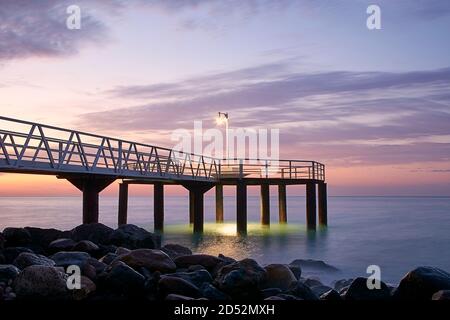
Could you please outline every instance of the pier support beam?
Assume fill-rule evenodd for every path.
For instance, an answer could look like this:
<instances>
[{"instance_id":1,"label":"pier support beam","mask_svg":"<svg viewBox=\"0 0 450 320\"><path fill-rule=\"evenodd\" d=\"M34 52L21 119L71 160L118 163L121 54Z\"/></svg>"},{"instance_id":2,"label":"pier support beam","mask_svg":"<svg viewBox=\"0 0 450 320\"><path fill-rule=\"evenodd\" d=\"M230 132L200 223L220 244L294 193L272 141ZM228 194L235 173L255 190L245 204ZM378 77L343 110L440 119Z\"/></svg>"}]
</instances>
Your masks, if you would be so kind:
<instances>
[{"instance_id":1,"label":"pier support beam","mask_svg":"<svg viewBox=\"0 0 450 320\"><path fill-rule=\"evenodd\" d=\"M306 186L306 219L307 229L310 230L316 230L316 187L315 183L307 183Z\"/></svg>"},{"instance_id":2,"label":"pier support beam","mask_svg":"<svg viewBox=\"0 0 450 320\"><path fill-rule=\"evenodd\" d=\"M242 181L238 181L236 185L236 209L237 233L240 235L245 235L247 232L247 185Z\"/></svg>"},{"instance_id":3,"label":"pier support beam","mask_svg":"<svg viewBox=\"0 0 450 320\"><path fill-rule=\"evenodd\" d=\"M189 190L190 198L189 196L190 202L189 206L190 208L190 221L192 218L194 233L199 233L203 232L204 226L204 193L211 189L215 185L204 183L197 183L193 182L188 184L183 184L184 187Z\"/></svg>"},{"instance_id":4,"label":"pier support beam","mask_svg":"<svg viewBox=\"0 0 450 320\"><path fill-rule=\"evenodd\" d=\"M261 184L261 195L260 193L261 199L261 213L260 211L261 217L261 224L264 225L269 226L270 224L270 188L269 184Z\"/></svg>"},{"instance_id":5,"label":"pier support beam","mask_svg":"<svg viewBox=\"0 0 450 320\"><path fill-rule=\"evenodd\" d=\"M164 225L164 184L160 182L156 183L154 183L154 230L157 231L163 231Z\"/></svg>"},{"instance_id":6,"label":"pier support beam","mask_svg":"<svg viewBox=\"0 0 450 320\"><path fill-rule=\"evenodd\" d=\"M118 226L125 224L127 224L127 219L128 199L128 184L126 183L120 183L119 186L119 194L118 215Z\"/></svg>"},{"instance_id":7,"label":"pier support beam","mask_svg":"<svg viewBox=\"0 0 450 320\"><path fill-rule=\"evenodd\" d=\"M318 184L318 208L319 222L319 226L327 226L327 184L322 182Z\"/></svg>"},{"instance_id":8,"label":"pier support beam","mask_svg":"<svg viewBox=\"0 0 450 320\"><path fill-rule=\"evenodd\" d=\"M278 194L279 214L279 224L283 224L287 223L287 204L286 189L286 185L284 184L279 184L278 187Z\"/></svg>"},{"instance_id":9,"label":"pier support beam","mask_svg":"<svg viewBox=\"0 0 450 320\"><path fill-rule=\"evenodd\" d=\"M216 223L222 223L224 220L224 208L223 189L223 185L218 184L215 188L215 192L216 212Z\"/></svg>"},{"instance_id":10,"label":"pier support beam","mask_svg":"<svg viewBox=\"0 0 450 320\"><path fill-rule=\"evenodd\" d=\"M115 181L115 177L102 176L96 175L76 176L72 176L68 177L64 177L83 193L83 224L96 223L98 222L99 210L99 193Z\"/></svg>"}]
</instances>

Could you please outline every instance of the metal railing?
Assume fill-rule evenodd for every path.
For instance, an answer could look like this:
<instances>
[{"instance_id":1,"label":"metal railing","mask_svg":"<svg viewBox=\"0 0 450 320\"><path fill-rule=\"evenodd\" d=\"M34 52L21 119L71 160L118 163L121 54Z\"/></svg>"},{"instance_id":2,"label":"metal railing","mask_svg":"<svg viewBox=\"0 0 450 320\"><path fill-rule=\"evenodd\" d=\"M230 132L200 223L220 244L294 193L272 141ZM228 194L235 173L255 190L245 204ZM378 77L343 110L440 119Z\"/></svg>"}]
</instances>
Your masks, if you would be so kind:
<instances>
[{"instance_id":1,"label":"metal railing","mask_svg":"<svg viewBox=\"0 0 450 320\"><path fill-rule=\"evenodd\" d=\"M325 165L314 161L289 160L239 159L220 159L124 140L15 119L0 116L0 171L59 174L70 173L84 173L109 175L121 178L161 178L179 180L198 180L215 181L228 178L269 178L325 180Z\"/></svg>"}]
</instances>

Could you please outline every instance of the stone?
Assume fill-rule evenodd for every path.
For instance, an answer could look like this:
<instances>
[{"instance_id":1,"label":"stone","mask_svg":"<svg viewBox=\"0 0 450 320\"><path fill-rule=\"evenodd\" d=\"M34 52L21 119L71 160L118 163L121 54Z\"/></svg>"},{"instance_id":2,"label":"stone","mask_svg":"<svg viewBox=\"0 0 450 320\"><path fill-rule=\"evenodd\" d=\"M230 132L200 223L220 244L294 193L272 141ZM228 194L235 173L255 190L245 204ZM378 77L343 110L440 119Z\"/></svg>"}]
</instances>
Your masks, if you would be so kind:
<instances>
[{"instance_id":1,"label":"stone","mask_svg":"<svg viewBox=\"0 0 450 320\"><path fill-rule=\"evenodd\" d=\"M118 263L108 272L105 279L105 283L107 287L116 292L122 293L131 296L141 295L144 291L145 285L145 278L139 273L129 266L124 263Z\"/></svg>"},{"instance_id":2,"label":"stone","mask_svg":"<svg viewBox=\"0 0 450 320\"><path fill-rule=\"evenodd\" d=\"M31 235L27 229L23 228L8 227L3 230L3 237L5 238L6 242L5 241L5 246L10 247L16 247L25 246L33 242L32 241Z\"/></svg>"},{"instance_id":3,"label":"stone","mask_svg":"<svg viewBox=\"0 0 450 320\"><path fill-rule=\"evenodd\" d=\"M202 295L198 287L187 281L181 278L169 276L162 276L158 283L158 291L160 295L164 297L170 294L176 294L194 298L198 298L202 296Z\"/></svg>"},{"instance_id":4,"label":"stone","mask_svg":"<svg viewBox=\"0 0 450 320\"><path fill-rule=\"evenodd\" d=\"M109 235L109 243L118 246L125 247L131 249L140 249L142 248L153 249L157 247L157 243L156 236L142 228L131 224L125 224L120 226Z\"/></svg>"},{"instance_id":5,"label":"stone","mask_svg":"<svg viewBox=\"0 0 450 320\"><path fill-rule=\"evenodd\" d=\"M209 283L204 283L200 288L203 297L207 298L208 300L217 301L222 301L231 300L231 299L228 295L221 291L211 284Z\"/></svg>"},{"instance_id":6,"label":"stone","mask_svg":"<svg viewBox=\"0 0 450 320\"><path fill-rule=\"evenodd\" d=\"M114 253L109 253L107 254L101 258L100 257L99 261L108 265L118 257L118 255Z\"/></svg>"},{"instance_id":7,"label":"stone","mask_svg":"<svg viewBox=\"0 0 450 320\"><path fill-rule=\"evenodd\" d=\"M223 262L220 258L211 255L203 254L191 254L193 255L189 255L179 256L173 260L174 261L178 268L187 268L192 265L201 265L207 269L210 270L214 269L217 265Z\"/></svg>"},{"instance_id":8,"label":"stone","mask_svg":"<svg viewBox=\"0 0 450 320\"><path fill-rule=\"evenodd\" d=\"M266 279L266 270L260 266L254 259L245 259L240 261L223 266L219 271L215 281L216 286L222 291L228 294L233 298L240 299L250 299L254 300L259 298L261 294L260 290L262 285Z\"/></svg>"},{"instance_id":9,"label":"stone","mask_svg":"<svg viewBox=\"0 0 450 320\"><path fill-rule=\"evenodd\" d=\"M31 239L32 243L42 247L43 248L47 248L51 242L52 242L57 239L70 237L70 232L68 231L63 231L51 228L50 229L46 229L33 227L25 227L24 229L28 231L31 237Z\"/></svg>"},{"instance_id":10,"label":"stone","mask_svg":"<svg viewBox=\"0 0 450 320\"><path fill-rule=\"evenodd\" d=\"M352 281L350 286L347 290L345 294L345 300L386 300L390 299L391 295L389 289L384 282L380 281L380 289L369 289L367 285L367 278L359 277Z\"/></svg>"},{"instance_id":11,"label":"stone","mask_svg":"<svg viewBox=\"0 0 450 320\"><path fill-rule=\"evenodd\" d=\"M89 255L94 255L101 249L96 244L91 241L87 240L81 240L74 245L72 249L74 251L85 252L91 254Z\"/></svg>"},{"instance_id":12,"label":"stone","mask_svg":"<svg viewBox=\"0 0 450 320\"><path fill-rule=\"evenodd\" d=\"M27 298L40 299L44 298L55 299L68 299L70 295L67 287L66 278L66 274L62 272L57 268L48 266L34 265L26 268L17 276L13 283L14 292L15 292L18 298Z\"/></svg>"},{"instance_id":13,"label":"stone","mask_svg":"<svg viewBox=\"0 0 450 320\"><path fill-rule=\"evenodd\" d=\"M103 272L107 266L108 265L102 262L97 260L97 259L91 257L87 260L87 264L88 264L94 267L95 271L97 274Z\"/></svg>"},{"instance_id":14,"label":"stone","mask_svg":"<svg viewBox=\"0 0 450 320\"><path fill-rule=\"evenodd\" d=\"M344 279L338 280L334 282L333 281L334 287L334 289L338 292L339 292L345 287L349 287L353 281L355 279L349 278L351 279Z\"/></svg>"},{"instance_id":15,"label":"stone","mask_svg":"<svg viewBox=\"0 0 450 320\"><path fill-rule=\"evenodd\" d=\"M131 267L135 269L142 267L146 268L152 272L156 271L160 271L162 273L170 273L176 271L176 265L169 256L160 250L154 249L136 249L128 253L118 256L116 260L122 261Z\"/></svg>"},{"instance_id":16,"label":"stone","mask_svg":"<svg viewBox=\"0 0 450 320\"><path fill-rule=\"evenodd\" d=\"M298 280L300 280L302 274L302 270L300 266L294 265L288 265L289 268L296 278Z\"/></svg>"},{"instance_id":17,"label":"stone","mask_svg":"<svg viewBox=\"0 0 450 320\"><path fill-rule=\"evenodd\" d=\"M200 265L191 265L193 266L189 266L187 269L187 272L192 272L202 270L206 270L205 267L204 267Z\"/></svg>"},{"instance_id":18,"label":"stone","mask_svg":"<svg viewBox=\"0 0 450 320\"><path fill-rule=\"evenodd\" d=\"M289 268L289 267L283 264L271 264L264 267L266 271L267 276L263 286L266 288L279 288L282 290L287 290L293 282L296 282L297 280L295 276Z\"/></svg>"},{"instance_id":19,"label":"stone","mask_svg":"<svg viewBox=\"0 0 450 320\"><path fill-rule=\"evenodd\" d=\"M432 298L433 294L441 290L450 290L450 274L447 272L438 268L430 267L419 267L409 272L402 278L398 287L394 294L394 299L411 300L429 300Z\"/></svg>"},{"instance_id":20,"label":"stone","mask_svg":"<svg viewBox=\"0 0 450 320\"><path fill-rule=\"evenodd\" d=\"M118 247L115 252L116 255L120 255L125 254L131 252L131 250L123 247Z\"/></svg>"},{"instance_id":21,"label":"stone","mask_svg":"<svg viewBox=\"0 0 450 320\"><path fill-rule=\"evenodd\" d=\"M196 300L193 298L177 294L170 294L166 296L165 300L170 301L189 300Z\"/></svg>"},{"instance_id":22,"label":"stone","mask_svg":"<svg viewBox=\"0 0 450 320\"><path fill-rule=\"evenodd\" d=\"M340 270L337 268L328 264L323 261L319 260L307 259L296 259L289 264L301 267L304 270L308 269L309 270L318 270L326 272L336 272Z\"/></svg>"},{"instance_id":23,"label":"stone","mask_svg":"<svg viewBox=\"0 0 450 320\"><path fill-rule=\"evenodd\" d=\"M270 301L275 300L284 301L285 299L279 296L271 296L266 298L263 300Z\"/></svg>"},{"instance_id":24,"label":"stone","mask_svg":"<svg viewBox=\"0 0 450 320\"><path fill-rule=\"evenodd\" d=\"M29 266L34 265L54 266L55 262L52 260L42 255L27 252L23 252L19 254L19 256L14 260L13 264L18 267L18 268L23 269Z\"/></svg>"},{"instance_id":25,"label":"stone","mask_svg":"<svg viewBox=\"0 0 450 320\"><path fill-rule=\"evenodd\" d=\"M316 285L318 286L314 286L310 287L311 291L317 296L319 297L323 294L331 290L334 290L331 287L323 285Z\"/></svg>"},{"instance_id":26,"label":"stone","mask_svg":"<svg viewBox=\"0 0 450 320\"><path fill-rule=\"evenodd\" d=\"M5 259L5 263L10 264L12 264L17 257L18 257L20 253L24 252L33 253L33 252L31 249L23 247L8 247L3 250L3 255Z\"/></svg>"},{"instance_id":27,"label":"stone","mask_svg":"<svg viewBox=\"0 0 450 320\"><path fill-rule=\"evenodd\" d=\"M432 299L433 300L450 300L450 290L441 290L433 294Z\"/></svg>"},{"instance_id":28,"label":"stone","mask_svg":"<svg viewBox=\"0 0 450 320\"><path fill-rule=\"evenodd\" d=\"M87 261L90 257L91 256L87 253L83 252L70 252L60 251L62 252L58 252L50 257L55 263L56 266L64 267L65 268L70 265L76 265L80 267L82 267Z\"/></svg>"},{"instance_id":29,"label":"stone","mask_svg":"<svg viewBox=\"0 0 450 320\"><path fill-rule=\"evenodd\" d=\"M74 289L72 295L75 301L76 300L81 300L85 299L94 292L96 291L96 285L92 280L87 277L82 275L80 280L81 288L79 289Z\"/></svg>"},{"instance_id":30,"label":"stone","mask_svg":"<svg viewBox=\"0 0 450 320\"><path fill-rule=\"evenodd\" d=\"M8 283L8 281L14 279L20 272L20 270L14 265L10 265L6 264L8 265L0 265L0 282Z\"/></svg>"},{"instance_id":31,"label":"stone","mask_svg":"<svg viewBox=\"0 0 450 320\"><path fill-rule=\"evenodd\" d=\"M282 293L282 290L278 288L269 288L261 290L261 291L262 298L267 298L273 296L277 296L277 295Z\"/></svg>"},{"instance_id":32,"label":"stone","mask_svg":"<svg viewBox=\"0 0 450 320\"><path fill-rule=\"evenodd\" d=\"M320 296L320 300L335 301L341 301L342 299L341 295L335 290L334 289L330 289L330 290L326 292L321 295Z\"/></svg>"},{"instance_id":33,"label":"stone","mask_svg":"<svg viewBox=\"0 0 450 320\"><path fill-rule=\"evenodd\" d=\"M47 248L48 252L53 254L54 253L61 251L71 251L72 249L76 244L74 240L66 238L59 238L49 243L48 247Z\"/></svg>"},{"instance_id":34,"label":"stone","mask_svg":"<svg viewBox=\"0 0 450 320\"><path fill-rule=\"evenodd\" d=\"M3 234L2 233L1 231L0 233L0 250L3 249L5 244L6 240Z\"/></svg>"},{"instance_id":35,"label":"stone","mask_svg":"<svg viewBox=\"0 0 450 320\"><path fill-rule=\"evenodd\" d=\"M302 279L301 281L310 288L315 286L319 286L323 285L319 279L315 277L311 277L311 278Z\"/></svg>"},{"instance_id":36,"label":"stone","mask_svg":"<svg viewBox=\"0 0 450 320\"><path fill-rule=\"evenodd\" d=\"M282 294L278 294L277 297L282 298L284 300L292 301L295 300L303 300L303 299L298 297L291 294L287 294L281 293Z\"/></svg>"},{"instance_id":37,"label":"stone","mask_svg":"<svg viewBox=\"0 0 450 320\"><path fill-rule=\"evenodd\" d=\"M287 293L302 299L305 300L318 300L318 298L316 294L307 286L301 281L297 281L297 282L292 284Z\"/></svg>"},{"instance_id":38,"label":"stone","mask_svg":"<svg viewBox=\"0 0 450 320\"><path fill-rule=\"evenodd\" d=\"M188 248L177 244L166 244L160 249L163 251L170 257L173 259L174 259L180 256L191 255L192 255L192 251Z\"/></svg>"},{"instance_id":39,"label":"stone","mask_svg":"<svg viewBox=\"0 0 450 320\"><path fill-rule=\"evenodd\" d=\"M204 269L192 272L178 272L170 274L170 276L175 277L181 278L193 284L198 287L200 287L205 283L211 283L213 280L210 274L207 270Z\"/></svg>"},{"instance_id":40,"label":"stone","mask_svg":"<svg viewBox=\"0 0 450 320\"><path fill-rule=\"evenodd\" d=\"M77 242L83 240L88 240L93 242L97 244L109 244L109 240L110 236L114 230L111 228L104 225L100 223L92 223L90 224L83 224L78 226L71 230L71 238Z\"/></svg>"}]
</instances>

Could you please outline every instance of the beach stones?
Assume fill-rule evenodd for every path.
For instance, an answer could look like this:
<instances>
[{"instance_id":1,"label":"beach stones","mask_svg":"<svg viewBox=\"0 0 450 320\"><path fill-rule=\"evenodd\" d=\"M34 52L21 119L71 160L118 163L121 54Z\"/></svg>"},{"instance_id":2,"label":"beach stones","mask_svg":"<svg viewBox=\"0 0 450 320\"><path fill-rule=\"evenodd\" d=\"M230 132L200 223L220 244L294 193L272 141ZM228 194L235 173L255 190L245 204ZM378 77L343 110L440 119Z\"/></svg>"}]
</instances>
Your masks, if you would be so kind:
<instances>
[{"instance_id":1,"label":"beach stones","mask_svg":"<svg viewBox=\"0 0 450 320\"><path fill-rule=\"evenodd\" d=\"M450 290L441 290L432 295L432 300L450 300Z\"/></svg>"},{"instance_id":2,"label":"beach stones","mask_svg":"<svg viewBox=\"0 0 450 320\"><path fill-rule=\"evenodd\" d=\"M100 248L96 244L91 241L87 240L82 240L78 242L73 246L72 250L75 251L85 252L91 254L91 255L96 253L99 252Z\"/></svg>"},{"instance_id":3,"label":"beach stones","mask_svg":"<svg viewBox=\"0 0 450 320\"><path fill-rule=\"evenodd\" d=\"M6 283L10 280L15 278L20 272L20 271L16 266L9 264L7 265L0 265L0 282L4 282Z\"/></svg>"},{"instance_id":4,"label":"beach stones","mask_svg":"<svg viewBox=\"0 0 450 320\"><path fill-rule=\"evenodd\" d=\"M281 290L285 290L289 288L291 284L297 280L295 276L288 266L281 264L271 264L264 267L267 275L264 284L264 288L280 288Z\"/></svg>"},{"instance_id":5,"label":"beach stones","mask_svg":"<svg viewBox=\"0 0 450 320\"><path fill-rule=\"evenodd\" d=\"M5 262L9 264L13 263L13 261L23 252L27 252L32 253L34 252L30 249L25 247L8 247L3 250L3 254Z\"/></svg>"},{"instance_id":6,"label":"beach stones","mask_svg":"<svg viewBox=\"0 0 450 320\"><path fill-rule=\"evenodd\" d=\"M176 265L169 256L160 250L154 249L136 249L124 254L117 257L116 259L125 263L129 266L135 269L142 267L146 268L151 271L159 271L163 273L170 273L176 271Z\"/></svg>"},{"instance_id":7,"label":"beach stones","mask_svg":"<svg viewBox=\"0 0 450 320\"><path fill-rule=\"evenodd\" d=\"M342 300L342 298L340 294L335 290L334 289L330 289L330 290L326 292L321 295L320 296L320 300L334 301L338 301Z\"/></svg>"},{"instance_id":8,"label":"beach stones","mask_svg":"<svg viewBox=\"0 0 450 320\"><path fill-rule=\"evenodd\" d=\"M71 230L71 238L77 242L83 240L88 240L93 242L97 244L107 244L111 235L115 230L100 223L92 223L90 224L83 224L78 226Z\"/></svg>"},{"instance_id":9,"label":"beach stones","mask_svg":"<svg viewBox=\"0 0 450 320\"><path fill-rule=\"evenodd\" d=\"M301 281L296 281L298 282L293 283L287 292L287 293L292 295L298 298L300 298L304 300L318 300L318 298L316 294L306 285Z\"/></svg>"},{"instance_id":10,"label":"beach stones","mask_svg":"<svg viewBox=\"0 0 450 320\"><path fill-rule=\"evenodd\" d=\"M350 285L345 293L345 300L386 300L390 299L391 295L390 290L384 282L380 281L380 289L369 289L367 285L367 278L357 277Z\"/></svg>"},{"instance_id":11,"label":"beach stones","mask_svg":"<svg viewBox=\"0 0 450 320\"><path fill-rule=\"evenodd\" d=\"M70 232L68 231L61 231L53 228L47 229L32 227L25 227L24 229L28 231L31 237L31 240L33 244L39 246L43 248L47 248L49 244L53 241L57 239L70 237Z\"/></svg>"},{"instance_id":12,"label":"beach stones","mask_svg":"<svg viewBox=\"0 0 450 320\"><path fill-rule=\"evenodd\" d=\"M131 224L126 224L120 226L109 234L108 243L119 246L131 249L147 248L152 249L157 248L157 240L155 235L149 232L144 229Z\"/></svg>"},{"instance_id":13,"label":"beach stones","mask_svg":"<svg viewBox=\"0 0 450 320\"><path fill-rule=\"evenodd\" d=\"M188 281L178 277L174 277L170 275L168 276L162 276L158 283L158 291L161 296L166 296L169 294L176 294L194 298L198 298L202 296L202 295L198 287Z\"/></svg>"},{"instance_id":14,"label":"beach stones","mask_svg":"<svg viewBox=\"0 0 450 320\"><path fill-rule=\"evenodd\" d=\"M218 288L234 298L241 299L256 299L260 297L260 288L266 279L266 270L260 266L254 259L245 259L224 266L219 270L215 282Z\"/></svg>"},{"instance_id":15,"label":"beach stones","mask_svg":"<svg viewBox=\"0 0 450 320\"><path fill-rule=\"evenodd\" d=\"M90 255L88 253L82 252L70 252L60 251L62 252L58 252L50 257L55 263L56 266L66 267L72 265L76 265L80 267L81 267L90 259Z\"/></svg>"},{"instance_id":16,"label":"beach stones","mask_svg":"<svg viewBox=\"0 0 450 320\"><path fill-rule=\"evenodd\" d=\"M18 298L36 298L65 299L69 297L69 291L66 282L66 274L62 272L57 268L48 266L34 265L26 268L15 278L13 285L14 291Z\"/></svg>"},{"instance_id":17,"label":"beach stones","mask_svg":"<svg viewBox=\"0 0 450 320\"><path fill-rule=\"evenodd\" d=\"M213 280L210 274L207 270L203 269L191 272L178 272L170 274L170 276L175 277L181 278L197 286L197 287L201 287L204 283L211 283Z\"/></svg>"},{"instance_id":18,"label":"beach stones","mask_svg":"<svg viewBox=\"0 0 450 320\"><path fill-rule=\"evenodd\" d=\"M173 259L174 259L180 256L192 255L192 251L188 248L177 244L166 244L160 249L163 251L170 257Z\"/></svg>"},{"instance_id":19,"label":"beach stones","mask_svg":"<svg viewBox=\"0 0 450 320\"><path fill-rule=\"evenodd\" d=\"M441 290L450 290L450 274L447 272L438 268L430 267L419 267L407 273L402 279L397 289L394 294L394 298L406 300L430 300L435 293Z\"/></svg>"},{"instance_id":20,"label":"beach stones","mask_svg":"<svg viewBox=\"0 0 450 320\"><path fill-rule=\"evenodd\" d=\"M219 258L211 255L203 254L193 254L189 255L180 256L174 259L174 261L178 268L186 268L193 265L200 265L204 267L209 270L213 269L218 265L224 261Z\"/></svg>"},{"instance_id":21,"label":"beach stones","mask_svg":"<svg viewBox=\"0 0 450 320\"><path fill-rule=\"evenodd\" d=\"M27 245L31 243L32 241L31 235L29 231L24 228L22 228L8 227L3 230L3 236L5 239L5 246L10 247L17 247Z\"/></svg>"},{"instance_id":22,"label":"beach stones","mask_svg":"<svg viewBox=\"0 0 450 320\"><path fill-rule=\"evenodd\" d=\"M78 300L82 300L86 298L94 292L96 291L96 285L92 280L85 276L81 276L80 283L81 286L80 289L74 289L72 295L73 299Z\"/></svg>"},{"instance_id":23,"label":"beach stones","mask_svg":"<svg viewBox=\"0 0 450 320\"><path fill-rule=\"evenodd\" d=\"M216 288L216 287L209 283L204 283L200 288L203 297L208 299L209 300L218 301L231 300L231 299L228 295L221 291Z\"/></svg>"},{"instance_id":24,"label":"beach stones","mask_svg":"<svg viewBox=\"0 0 450 320\"><path fill-rule=\"evenodd\" d=\"M106 286L110 289L116 292L123 293L127 295L138 295L143 293L145 286L145 280L144 276L139 273L129 266L122 262L118 261L105 276L103 281Z\"/></svg>"},{"instance_id":25,"label":"beach stones","mask_svg":"<svg viewBox=\"0 0 450 320\"><path fill-rule=\"evenodd\" d=\"M34 265L54 266L55 262L52 260L42 255L27 252L23 252L18 255L18 257L14 260L13 264L18 267L18 268L23 269L29 266Z\"/></svg>"},{"instance_id":26,"label":"beach stones","mask_svg":"<svg viewBox=\"0 0 450 320\"><path fill-rule=\"evenodd\" d=\"M74 240L66 238L61 238L53 241L48 245L48 251L52 253L58 252L61 251L70 251L76 244L76 242Z\"/></svg>"},{"instance_id":27,"label":"beach stones","mask_svg":"<svg viewBox=\"0 0 450 320\"><path fill-rule=\"evenodd\" d=\"M297 266L304 270L314 270L326 272L336 272L340 270L337 268L328 264L323 261L319 260L305 259L296 259L290 263L290 265Z\"/></svg>"}]
</instances>

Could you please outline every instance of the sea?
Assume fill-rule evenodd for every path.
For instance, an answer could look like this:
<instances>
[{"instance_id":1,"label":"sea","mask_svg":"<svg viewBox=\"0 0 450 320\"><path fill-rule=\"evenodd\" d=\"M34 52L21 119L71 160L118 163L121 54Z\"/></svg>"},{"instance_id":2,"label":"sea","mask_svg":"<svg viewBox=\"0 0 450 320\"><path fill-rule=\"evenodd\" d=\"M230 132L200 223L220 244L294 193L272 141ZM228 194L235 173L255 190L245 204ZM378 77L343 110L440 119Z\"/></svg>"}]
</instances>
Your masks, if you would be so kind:
<instances>
[{"instance_id":1,"label":"sea","mask_svg":"<svg viewBox=\"0 0 450 320\"><path fill-rule=\"evenodd\" d=\"M304 270L304 276L317 277L328 284L335 280L360 276L369 276L368 267L375 265L381 272L381 281L395 285L409 271L418 266L435 266L450 272L450 197L353 197L329 196L328 201L328 227L312 232L306 231L305 218L305 198L300 196L288 196L288 224L282 226L278 222L277 197L271 197L271 225L265 228L259 223L260 201L258 196L248 196L248 235L244 237L237 236L235 223L236 209L234 196L224 196L225 220L222 224L215 224L215 205L213 196L205 196L205 231L203 235L193 235L192 228L189 224L188 196L165 195L165 227L161 243L177 243L190 247L195 253L222 254L238 259L250 257L256 260L262 265L273 263L289 263L296 259L307 259L320 260L337 268L336 272L319 269ZM29 226L67 230L81 224L82 197L0 197L0 231L7 227L22 227ZM129 197L128 222L153 232L153 198L141 197ZM117 227L117 197L100 196L100 222L113 228Z\"/></svg>"}]
</instances>

